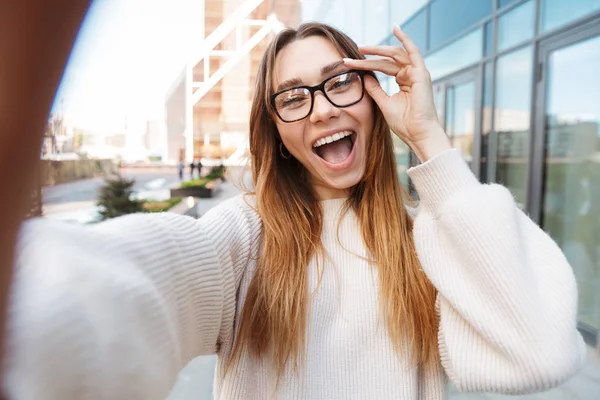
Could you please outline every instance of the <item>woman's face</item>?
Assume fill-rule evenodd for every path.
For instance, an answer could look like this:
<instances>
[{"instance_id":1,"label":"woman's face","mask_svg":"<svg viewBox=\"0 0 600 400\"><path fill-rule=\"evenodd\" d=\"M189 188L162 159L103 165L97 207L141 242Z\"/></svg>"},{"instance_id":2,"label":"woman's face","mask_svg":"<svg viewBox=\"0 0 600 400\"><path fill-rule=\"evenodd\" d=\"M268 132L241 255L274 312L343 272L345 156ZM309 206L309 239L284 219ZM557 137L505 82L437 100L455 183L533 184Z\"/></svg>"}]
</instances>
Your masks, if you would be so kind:
<instances>
[{"instance_id":1,"label":"woman's face","mask_svg":"<svg viewBox=\"0 0 600 400\"><path fill-rule=\"evenodd\" d=\"M295 122L286 123L277 117L275 122L284 145L294 158L300 161L307 170L310 182L321 200L348 196L348 189L357 184L364 174L366 162L366 147L373 128L374 114L372 102L366 93L360 102L345 108L338 108L328 101L320 90L314 93L314 103L312 111L306 118ZM343 57L329 40L318 36L312 36L289 44L280 51L275 62L272 86L274 92L303 85L313 86L319 84L328 78L348 70L342 62Z\"/></svg>"}]
</instances>

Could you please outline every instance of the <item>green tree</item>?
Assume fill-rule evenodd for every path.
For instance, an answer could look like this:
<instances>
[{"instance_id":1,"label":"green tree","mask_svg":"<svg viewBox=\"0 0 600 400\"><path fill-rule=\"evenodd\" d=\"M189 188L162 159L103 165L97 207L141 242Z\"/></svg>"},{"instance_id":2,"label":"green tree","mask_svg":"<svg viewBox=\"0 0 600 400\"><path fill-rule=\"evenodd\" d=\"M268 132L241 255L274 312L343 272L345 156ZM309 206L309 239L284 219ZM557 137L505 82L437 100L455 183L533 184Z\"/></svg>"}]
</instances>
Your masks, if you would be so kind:
<instances>
[{"instance_id":1,"label":"green tree","mask_svg":"<svg viewBox=\"0 0 600 400\"><path fill-rule=\"evenodd\" d=\"M132 199L133 190L132 188L136 180L130 180L118 175L113 178L106 179L105 185L101 188L97 204L100 208L101 220L104 220L117 217L128 214L140 212L144 211L142 202Z\"/></svg>"}]
</instances>

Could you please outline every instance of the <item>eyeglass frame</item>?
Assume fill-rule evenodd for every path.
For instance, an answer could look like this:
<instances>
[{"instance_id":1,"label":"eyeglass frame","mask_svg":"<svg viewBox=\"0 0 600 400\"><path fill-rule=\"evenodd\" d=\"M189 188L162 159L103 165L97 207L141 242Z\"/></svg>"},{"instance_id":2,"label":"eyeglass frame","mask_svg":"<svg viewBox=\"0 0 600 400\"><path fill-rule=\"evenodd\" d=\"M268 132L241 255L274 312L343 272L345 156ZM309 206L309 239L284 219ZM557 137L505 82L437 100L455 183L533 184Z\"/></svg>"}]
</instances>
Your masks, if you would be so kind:
<instances>
[{"instance_id":1,"label":"eyeglass frame","mask_svg":"<svg viewBox=\"0 0 600 400\"><path fill-rule=\"evenodd\" d=\"M327 78L319 84L314 86L305 85L297 86L281 90L275 93L270 96L271 104L275 112L280 120L285 123L293 123L304 119L311 115L314 105L315 94L317 91L321 91L328 102L338 108L344 108L349 107L358 103L364 98L365 90L365 84L364 80L365 72L364 70L347 70L331 76ZM357 73L360 77L362 89L361 90L361 95L359 99L349 104L342 106L337 105L330 99L325 90L325 84L331 80L341 75L350 73ZM287 121L283 119L277 110L275 103L276 96L294 89L308 89L311 96L311 104L308 113L303 117L295 120Z\"/></svg>"}]
</instances>

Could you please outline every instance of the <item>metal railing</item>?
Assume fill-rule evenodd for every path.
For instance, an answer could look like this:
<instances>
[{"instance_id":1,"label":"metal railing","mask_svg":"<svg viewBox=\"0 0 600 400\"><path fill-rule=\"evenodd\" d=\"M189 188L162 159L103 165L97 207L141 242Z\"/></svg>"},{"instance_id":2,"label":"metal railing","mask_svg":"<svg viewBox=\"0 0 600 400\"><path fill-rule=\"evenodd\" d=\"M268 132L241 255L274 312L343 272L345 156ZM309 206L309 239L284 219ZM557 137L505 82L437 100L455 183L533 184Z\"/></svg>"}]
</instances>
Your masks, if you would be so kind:
<instances>
[{"instance_id":1,"label":"metal railing","mask_svg":"<svg viewBox=\"0 0 600 400\"><path fill-rule=\"evenodd\" d=\"M272 13L266 20L250 19L250 14L265 0L246 0L204 40L200 53L189 64L191 69L202 61L204 72L202 81L195 81L192 75L192 105L196 104L204 96L257 45L271 32L280 30L283 26ZM215 48L233 32L235 32L236 43L234 50L219 50ZM217 70L211 73L210 68L211 57L227 58L225 62L221 64ZM244 40L242 29L249 26L260 26L259 30L246 40Z\"/></svg>"}]
</instances>

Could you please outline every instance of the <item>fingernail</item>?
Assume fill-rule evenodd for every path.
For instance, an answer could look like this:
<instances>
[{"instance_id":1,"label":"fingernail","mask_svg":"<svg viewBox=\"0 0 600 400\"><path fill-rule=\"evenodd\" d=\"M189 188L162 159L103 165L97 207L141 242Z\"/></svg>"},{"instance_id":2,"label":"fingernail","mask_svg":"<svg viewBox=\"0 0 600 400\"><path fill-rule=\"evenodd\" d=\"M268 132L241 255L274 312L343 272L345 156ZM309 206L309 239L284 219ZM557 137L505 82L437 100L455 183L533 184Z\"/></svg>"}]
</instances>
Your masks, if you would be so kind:
<instances>
[{"instance_id":1,"label":"fingernail","mask_svg":"<svg viewBox=\"0 0 600 400\"><path fill-rule=\"evenodd\" d=\"M344 62L349 61L353 61L353 59L349 58L343 58L343 60Z\"/></svg>"},{"instance_id":2,"label":"fingernail","mask_svg":"<svg viewBox=\"0 0 600 400\"><path fill-rule=\"evenodd\" d=\"M401 31L402 30L400 26L398 24L394 24L394 28L395 27L399 30Z\"/></svg>"}]
</instances>

